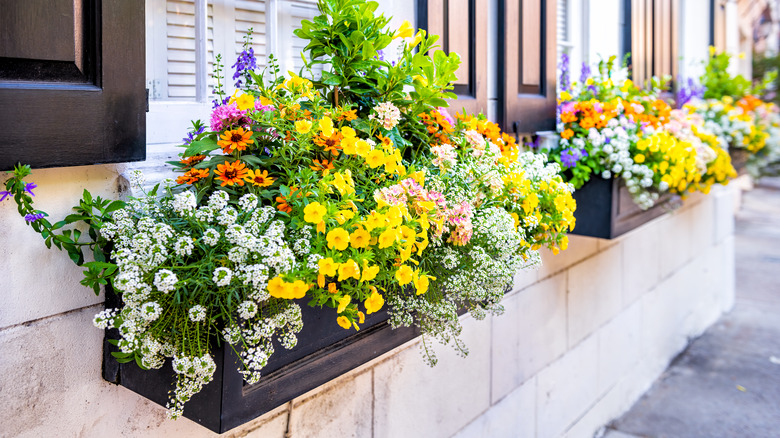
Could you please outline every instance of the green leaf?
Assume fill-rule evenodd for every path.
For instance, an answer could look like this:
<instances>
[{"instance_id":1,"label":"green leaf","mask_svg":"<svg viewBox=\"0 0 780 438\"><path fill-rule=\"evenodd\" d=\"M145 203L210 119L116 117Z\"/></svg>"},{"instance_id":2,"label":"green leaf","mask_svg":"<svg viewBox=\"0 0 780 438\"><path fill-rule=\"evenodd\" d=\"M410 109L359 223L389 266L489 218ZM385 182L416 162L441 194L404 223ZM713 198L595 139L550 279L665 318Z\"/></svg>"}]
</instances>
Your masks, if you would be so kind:
<instances>
[{"instance_id":1,"label":"green leaf","mask_svg":"<svg viewBox=\"0 0 780 438\"><path fill-rule=\"evenodd\" d=\"M321 82L326 85L335 86L339 86L342 82L342 77L326 71L322 71Z\"/></svg>"},{"instance_id":2,"label":"green leaf","mask_svg":"<svg viewBox=\"0 0 780 438\"><path fill-rule=\"evenodd\" d=\"M185 156L193 156L198 155L218 149L217 142L215 136L210 136L198 141L193 141L187 148L184 153Z\"/></svg>"}]
</instances>

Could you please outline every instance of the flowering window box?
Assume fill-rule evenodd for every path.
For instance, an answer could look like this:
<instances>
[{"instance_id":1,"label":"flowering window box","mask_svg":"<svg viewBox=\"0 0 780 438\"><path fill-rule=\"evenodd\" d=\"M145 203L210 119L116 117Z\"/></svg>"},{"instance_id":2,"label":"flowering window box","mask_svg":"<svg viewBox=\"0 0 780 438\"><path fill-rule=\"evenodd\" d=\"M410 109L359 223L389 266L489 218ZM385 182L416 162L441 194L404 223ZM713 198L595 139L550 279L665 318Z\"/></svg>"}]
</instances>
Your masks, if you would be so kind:
<instances>
[{"instance_id":1,"label":"flowering window box","mask_svg":"<svg viewBox=\"0 0 780 438\"><path fill-rule=\"evenodd\" d=\"M382 311L369 315L360 331L346 330L333 323L333 316L300 302L305 329L300 333L297 346L289 351L278 345L264 370L265 374L257 384L247 385L237 369L238 357L224 341L212 350L217 369L214 379L189 401L183 415L188 418L217 433L222 433L241 425L395 348L419 335L418 327L392 329L387 322L388 314ZM167 403L175 378L170 363L158 370L142 370L133 362L119 364L109 352L118 350L107 341L118 337L109 330L104 341L104 355L103 372L105 380L125 387L163 406ZM109 293L107 306L117 305L115 294Z\"/></svg>"},{"instance_id":2,"label":"flowering window box","mask_svg":"<svg viewBox=\"0 0 780 438\"><path fill-rule=\"evenodd\" d=\"M681 205L681 199L678 195L664 194L657 200L654 206L647 210L643 210L635 203L622 180L594 177L573 193L578 207L575 212L576 224L572 234L608 239L613 239L650 221Z\"/></svg>"}]
</instances>

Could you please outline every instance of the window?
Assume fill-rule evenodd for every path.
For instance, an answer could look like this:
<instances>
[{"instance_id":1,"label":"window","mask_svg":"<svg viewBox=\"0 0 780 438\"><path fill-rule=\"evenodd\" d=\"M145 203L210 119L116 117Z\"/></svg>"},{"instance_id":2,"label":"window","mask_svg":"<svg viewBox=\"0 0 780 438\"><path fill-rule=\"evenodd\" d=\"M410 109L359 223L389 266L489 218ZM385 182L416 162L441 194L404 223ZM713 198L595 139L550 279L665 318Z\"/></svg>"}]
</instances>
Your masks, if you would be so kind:
<instances>
[{"instance_id":1,"label":"window","mask_svg":"<svg viewBox=\"0 0 780 438\"><path fill-rule=\"evenodd\" d=\"M268 53L273 53L277 58L283 71L291 70L298 72L303 66L299 55L306 43L292 34L303 19L311 19L317 15L316 0L147 0L147 28L147 87L150 91L149 133L148 140L152 151L171 155L170 146L179 142L193 119L208 120L215 81L211 76L217 54L221 54L225 77L223 86L227 94L232 94L235 90L231 67L242 50L245 35L252 29L252 44L259 69L265 67Z\"/></svg>"}]
</instances>

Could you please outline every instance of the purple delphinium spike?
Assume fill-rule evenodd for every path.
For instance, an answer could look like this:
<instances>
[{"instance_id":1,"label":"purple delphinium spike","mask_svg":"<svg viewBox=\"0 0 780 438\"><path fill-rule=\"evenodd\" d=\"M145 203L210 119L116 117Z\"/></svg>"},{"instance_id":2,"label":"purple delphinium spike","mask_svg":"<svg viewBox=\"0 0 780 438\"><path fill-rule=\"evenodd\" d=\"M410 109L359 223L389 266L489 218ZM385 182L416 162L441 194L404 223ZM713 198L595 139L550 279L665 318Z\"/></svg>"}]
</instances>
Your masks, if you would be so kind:
<instances>
[{"instance_id":1,"label":"purple delphinium spike","mask_svg":"<svg viewBox=\"0 0 780 438\"><path fill-rule=\"evenodd\" d=\"M559 67L560 69L560 78L559 85L561 90L568 90L570 86L569 58L569 56L565 53L561 54L561 59Z\"/></svg>"},{"instance_id":2,"label":"purple delphinium spike","mask_svg":"<svg viewBox=\"0 0 780 438\"><path fill-rule=\"evenodd\" d=\"M247 50L243 50L239 55L236 62L232 67L235 68L235 72L233 76L233 80L237 80L235 84L236 88L240 88L242 84L241 77L245 71L253 70L257 68L256 60L253 48L251 47Z\"/></svg>"},{"instance_id":3,"label":"purple delphinium spike","mask_svg":"<svg viewBox=\"0 0 780 438\"><path fill-rule=\"evenodd\" d=\"M43 213L38 213L34 214L28 214L24 217L27 222L34 222L44 217L46 215Z\"/></svg>"},{"instance_id":4,"label":"purple delphinium spike","mask_svg":"<svg viewBox=\"0 0 780 438\"><path fill-rule=\"evenodd\" d=\"M25 186L25 191L29 193L31 196L35 196L35 194L31 191L36 188L37 188L37 184L33 183L26 183Z\"/></svg>"},{"instance_id":5,"label":"purple delphinium spike","mask_svg":"<svg viewBox=\"0 0 780 438\"><path fill-rule=\"evenodd\" d=\"M587 63L583 63L581 68L580 83L585 83L590 76L591 74L591 69L590 67Z\"/></svg>"}]
</instances>

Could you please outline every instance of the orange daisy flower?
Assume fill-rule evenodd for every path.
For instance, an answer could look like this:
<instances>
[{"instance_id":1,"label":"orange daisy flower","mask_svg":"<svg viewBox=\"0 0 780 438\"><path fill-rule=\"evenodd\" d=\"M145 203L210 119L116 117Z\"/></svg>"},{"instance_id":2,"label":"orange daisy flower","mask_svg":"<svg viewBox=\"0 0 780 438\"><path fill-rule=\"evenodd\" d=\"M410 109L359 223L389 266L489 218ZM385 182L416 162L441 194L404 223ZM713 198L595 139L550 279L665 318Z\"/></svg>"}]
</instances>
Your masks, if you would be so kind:
<instances>
[{"instance_id":1,"label":"orange daisy flower","mask_svg":"<svg viewBox=\"0 0 780 438\"><path fill-rule=\"evenodd\" d=\"M328 159L317 160L315 159L312 166L309 166L312 170L317 171L321 171L323 174L323 176L327 176L334 167L331 161L326 160Z\"/></svg>"},{"instance_id":2,"label":"orange daisy flower","mask_svg":"<svg viewBox=\"0 0 780 438\"><path fill-rule=\"evenodd\" d=\"M224 153L227 154L231 153L236 150L241 151L246 150L248 144L254 143L254 139L251 139L252 131L246 130L243 128L238 128L234 130L229 130L222 134L218 143Z\"/></svg>"},{"instance_id":3,"label":"orange daisy flower","mask_svg":"<svg viewBox=\"0 0 780 438\"><path fill-rule=\"evenodd\" d=\"M269 177L267 169L263 171L257 170L254 171L250 169L247 173L246 181L260 187L265 187L269 186L273 184L276 178Z\"/></svg>"},{"instance_id":4,"label":"orange daisy flower","mask_svg":"<svg viewBox=\"0 0 780 438\"><path fill-rule=\"evenodd\" d=\"M223 164L217 165L217 169L215 170L216 178L222 182L221 186L232 185L236 184L242 186L244 185L244 181L248 174L248 170L243 162L237 161L231 163L227 161Z\"/></svg>"},{"instance_id":5,"label":"orange daisy flower","mask_svg":"<svg viewBox=\"0 0 780 438\"><path fill-rule=\"evenodd\" d=\"M391 139L380 134L377 134L377 138L381 141L383 147L391 147L393 146L393 142Z\"/></svg>"},{"instance_id":6,"label":"orange daisy flower","mask_svg":"<svg viewBox=\"0 0 780 438\"><path fill-rule=\"evenodd\" d=\"M344 136L338 131L334 130L334 133L329 137L327 137L322 134L317 135L313 140L315 144L316 144L323 148L325 152L331 152L334 156L338 156L341 149L342 149L340 143Z\"/></svg>"},{"instance_id":7,"label":"orange daisy flower","mask_svg":"<svg viewBox=\"0 0 780 438\"><path fill-rule=\"evenodd\" d=\"M204 160L207 157L204 155L197 155L195 156L187 157L180 160L181 163L188 167L193 166L198 163Z\"/></svg>"},{"instance_id":8,"label":"orange daisy flower","mask_svg":"<svg viewBox=\"0 0 780 438\"><path fill-rule=\"evenodd\" d=\"M179 184L192 184L196 182L209 176L209 169L191 169L185 173L177 178L176 181Z\"/></svg>"}]
</instances>

